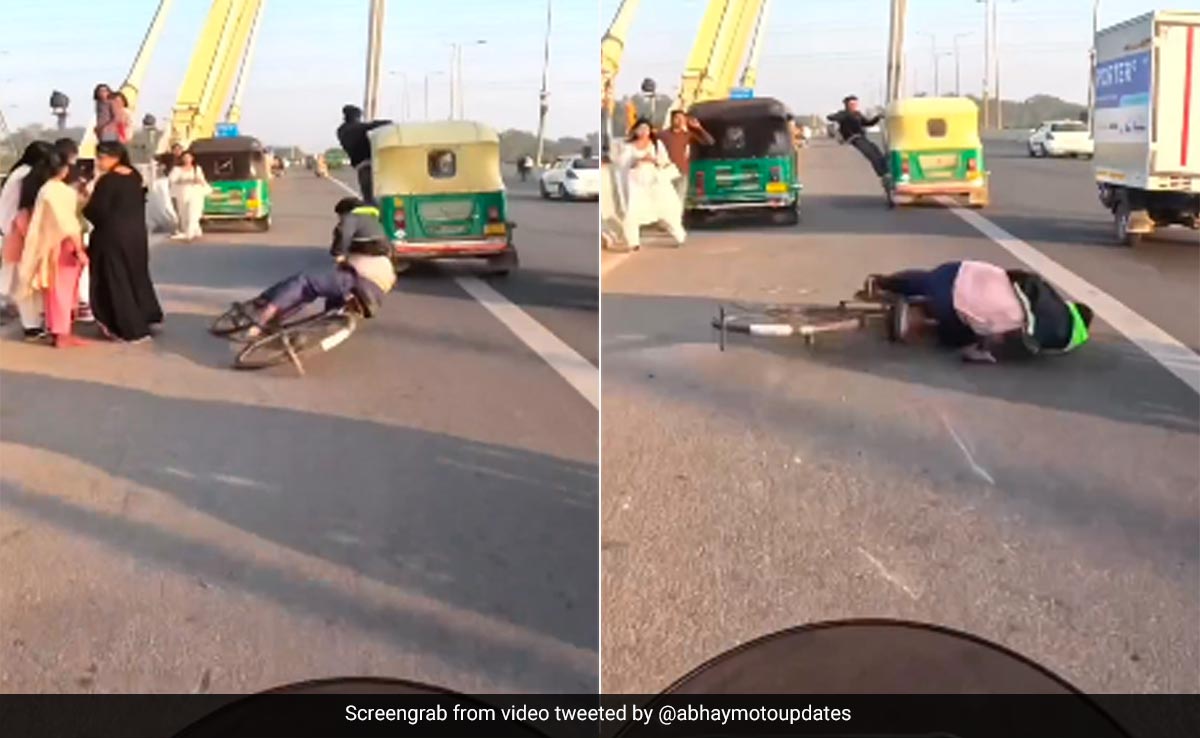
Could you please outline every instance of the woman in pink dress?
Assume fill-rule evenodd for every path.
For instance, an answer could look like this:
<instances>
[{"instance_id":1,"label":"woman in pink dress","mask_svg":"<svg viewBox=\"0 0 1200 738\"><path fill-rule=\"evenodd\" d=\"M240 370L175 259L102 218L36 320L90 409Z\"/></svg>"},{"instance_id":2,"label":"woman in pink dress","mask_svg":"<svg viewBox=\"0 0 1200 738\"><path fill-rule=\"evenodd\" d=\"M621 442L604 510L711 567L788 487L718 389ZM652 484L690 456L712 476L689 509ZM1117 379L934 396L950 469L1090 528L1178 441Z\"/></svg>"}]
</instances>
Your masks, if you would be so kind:
<instances>
[{"instance_id":1,"label":"woman in pink dress","mask_svg":"<svg viewBox=\"0 0 1200 738\"><path fill-rule=\"evenodd\" d=\"M122 92L113 93L111 100L113 120L117 135L116 140L123 144L127 144L131 139L134 128L132 114L129 109L128 100Z\"/></svg>"},{"instance_id":2,"label":"woman in pink dress","mask_svg":"<svg viewBox=\"0 0 1200 738\"><path fill-rule=\"evenodd\" d=\"M79 213L79 195L76 189L65 183L71 167L57 151L52 154L48 163L49 177L37 192L24 241L19 267L17 288L19 297L41 292L43 296L47 330L53 337L55 346L61 348L81 345L86 342L72 335L73 312L79 301L78 291L80 276L88 261L84 248Z\"/></svg>"}]
</instances>

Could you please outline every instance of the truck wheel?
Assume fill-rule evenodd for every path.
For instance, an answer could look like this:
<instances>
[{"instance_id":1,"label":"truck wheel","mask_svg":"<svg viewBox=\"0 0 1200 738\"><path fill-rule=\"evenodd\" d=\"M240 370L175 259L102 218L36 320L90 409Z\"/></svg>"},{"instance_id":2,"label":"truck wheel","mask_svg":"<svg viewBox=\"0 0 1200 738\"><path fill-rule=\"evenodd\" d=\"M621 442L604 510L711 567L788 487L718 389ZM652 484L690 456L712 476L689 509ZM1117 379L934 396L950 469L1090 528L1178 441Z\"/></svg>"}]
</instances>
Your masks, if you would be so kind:
<instances>
[{"instance_id":1,"label":"truck wheel","mask_svg":"<svg viewBox=\"0 0 1200 738\"><path fill-rule=\"evenodd\" d=\"M270 230L271 222L271 218L269 215L254 220L254 226L257 231L262 232L266 232Z\"/></svg>"},{"instance_id":2,"label":"truck wheel","mask_svg":"<svg viewBox=\"0 0 1200 738\"><path fill-rule=\"evenodd\" d=\"M1118 243L1133 248L1138 246L1142 239L1142 233L1130 233L1129 228L1131 217L1131 209L1127 199L1122 196L1114 212L1115 233Z\"/></svg>"}]
</instances>

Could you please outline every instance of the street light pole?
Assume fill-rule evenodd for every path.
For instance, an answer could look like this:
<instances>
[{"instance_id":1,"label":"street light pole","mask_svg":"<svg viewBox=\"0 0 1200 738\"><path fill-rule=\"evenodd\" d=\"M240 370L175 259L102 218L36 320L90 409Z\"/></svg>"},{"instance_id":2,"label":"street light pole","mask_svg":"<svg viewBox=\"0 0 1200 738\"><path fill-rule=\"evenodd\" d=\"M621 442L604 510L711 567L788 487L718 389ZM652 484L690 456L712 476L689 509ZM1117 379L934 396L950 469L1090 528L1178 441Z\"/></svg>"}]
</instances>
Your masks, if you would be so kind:
<instances>
[{"instance_id":1,"label":"street light pole","mask_svg":"<svg viewBox=\"0 0 1200 738\"><path fill-rule=\"evenodd\" d=\"M457 43L457 52L455 72L456 72L457 90L457 104L458 102L457 116L461 121L465 116L465 100L462 70L463 45ZM477 46L487 44L486 40L477 40L469 45Z\"/></svg>"},{"instance_id":2,"label":"street light pole","mask_svg":"<svg viewBox=\"0 0 1200 738\"><path fill-rule=\"evenodd\" d=\"M552 24L552 0L547 0L546 29L544 44L544 57L541 88L539 99L539 125L538 129L535 162L540 168L543 158L544 146L545 124L549 107L549 98L548 81L550 58L550 43Z\"/></svg>"},{"instance_id":3,"label":"street light pole","mask_svg":"<svg viewBox=\"0 0 1200 738\"><path fill-rule=\"evenodd\" d=\"M906 59L904 51L906 15L907 5L906 0L891 0L890 31L886 81L887 87L885 105L901 97L904 86L904 63Z\"/></svg>"},{"instance_id":4,"label":"street light pole","mask_svg":"<svg viewBox=\"0 0 1200 738\"><path fill-rule=\"evenodd\" d=\"M378 101L379 69L381 56L382 36L382 30L384 19L384 0L371 0L369 20L369 29L366 81L366 88L364 98L364 114L369 121L376 118Z\"/></svg>"},{"instance_id":5,"label":"street light pole","mask_svg":"<svg viewBox=\"0 0 1200 738\"><path fill-rule=\"evenodd\" d=\"M990 124L989 105L991 94L991 83L990 79L992 66L992 15L994 11L994 0L975 0L985 4L984 11L984 67L982 87L983 126L985 130Z\"/></svg>"},{"instance_id":6,"label":"street light pole","mask_svg":"<svg viewBox=\"0 0 1200 738\"><path fill-rule=\"evenodd\" d=\"M971 36L973 34L969 33L963 33L955 34L953 38L953 51L955 62L955 96L961 96L961 78L960 51L958 41L959 39Z\"/></svg>"},{"instance_id":7,"label":"street light pole","mask_svg":"<svg viewBox=\"0 0 1200 738\"><path fill-rule=\"evenodd\" d=\"M1003 105L1000 82L1000 51L998 33L997 4L994 0L989 0L991 4L991 28L993 39L994 82L995 86L996 116L997 130L1003 130Z\"/></svg>"}]
</instances>

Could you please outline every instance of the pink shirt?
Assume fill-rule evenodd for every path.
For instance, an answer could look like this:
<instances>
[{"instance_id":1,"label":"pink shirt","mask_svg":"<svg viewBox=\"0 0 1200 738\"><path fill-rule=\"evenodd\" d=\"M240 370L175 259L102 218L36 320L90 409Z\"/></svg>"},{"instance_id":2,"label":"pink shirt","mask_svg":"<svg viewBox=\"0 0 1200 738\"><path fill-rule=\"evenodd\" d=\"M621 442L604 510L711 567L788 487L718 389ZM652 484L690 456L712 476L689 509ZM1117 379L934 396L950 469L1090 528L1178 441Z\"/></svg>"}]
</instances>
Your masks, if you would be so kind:
<instances>
[{"instance_id":1,"label":"pink shirt","mask_svg":"<svg viewBox=\"0 0 1200 738\"><path fill-rule=\"evenodd\" d=\"M963 261L954 285L953 300L956 311L965 323L978 335L984 336L997 335L1024 327L1025 314L1014 287L1004 269L988 263L975 261Z\"/></svg>"}]
</instances>

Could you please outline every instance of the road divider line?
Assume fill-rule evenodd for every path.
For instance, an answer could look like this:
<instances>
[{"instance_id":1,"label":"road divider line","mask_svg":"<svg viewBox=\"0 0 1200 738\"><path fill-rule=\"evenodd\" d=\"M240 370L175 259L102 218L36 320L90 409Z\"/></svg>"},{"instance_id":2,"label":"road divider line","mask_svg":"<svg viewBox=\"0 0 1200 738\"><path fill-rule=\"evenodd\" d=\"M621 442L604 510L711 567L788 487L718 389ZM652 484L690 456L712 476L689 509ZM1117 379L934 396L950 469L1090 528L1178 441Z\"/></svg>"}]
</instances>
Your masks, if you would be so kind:
<instances>
[{"instance_id":1,"label":"road divider line","mask_svg":"<svg viewBox=\"0 0 1200 738\"><path fill-rule=\"evenodd\" d=\"M559 338L515 304L480 279L470 276L456 276L456 283L541 358L590 403L598 411L600 405L599 384L599 370ZM342 181L332 178L327 179L354 197L358 197L359 193Z\"/></svg>"},{"instance_id":2,"label":"road divider line","mask_svg":"<svg viewBox=\"0 0 1200 738\"><path fill-rule=\"evenodd\" d=\"M454 280L527 346L536 353L598 410L600 402L598 369L542 325L482 280L471 276L458 276Z\"/></svg>"},{"instance_id":3,"label":"road divider line","mask_svg":"<svg viewBox=\"0 0 1200 738\"><path fill-rule=\"evenodd\" d=\"M958 206L949 198L938 199L956 215L1038 273L1063 289L1071 296L1088 304L1098 316L1141 349L1161 366L1181 380L1196 393L1200 395L1200 356L1174 337L1118 300L978 213Z\"/></svg>"}]
</instances>

